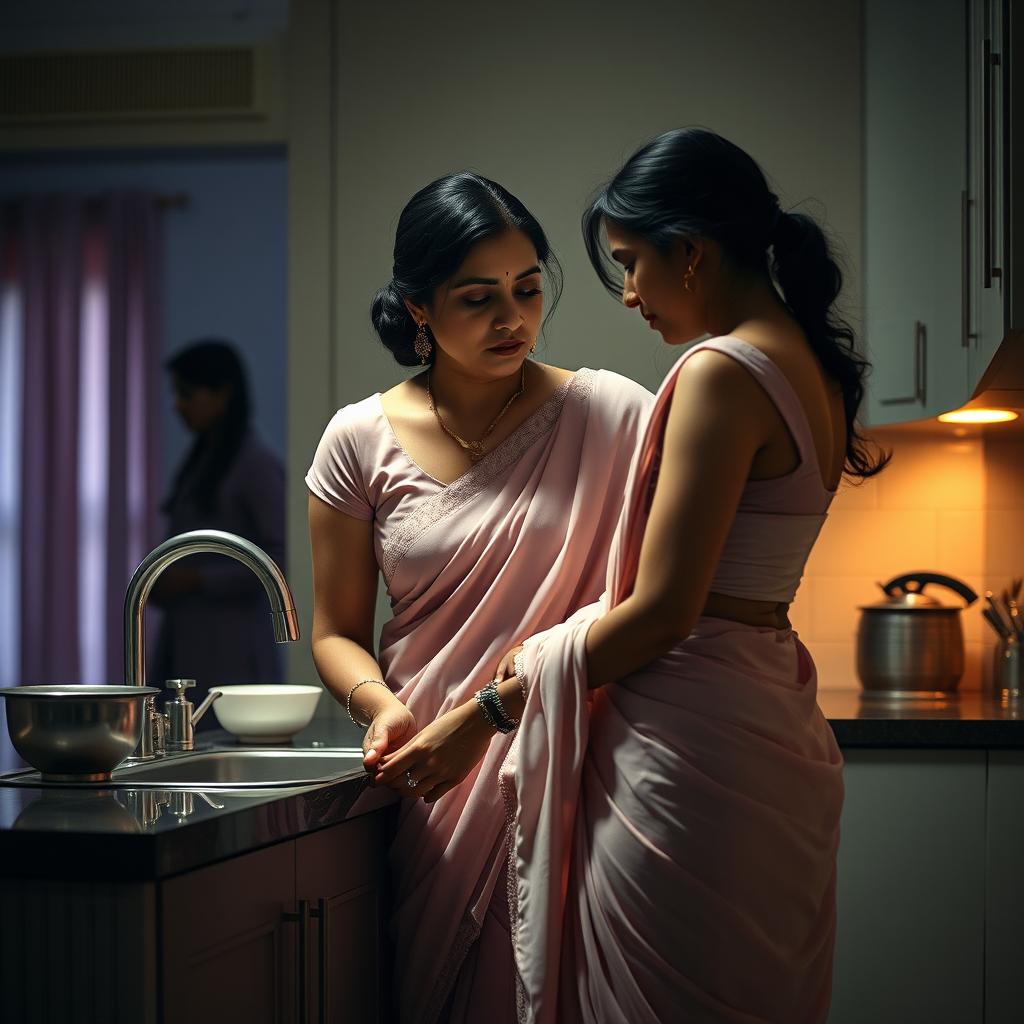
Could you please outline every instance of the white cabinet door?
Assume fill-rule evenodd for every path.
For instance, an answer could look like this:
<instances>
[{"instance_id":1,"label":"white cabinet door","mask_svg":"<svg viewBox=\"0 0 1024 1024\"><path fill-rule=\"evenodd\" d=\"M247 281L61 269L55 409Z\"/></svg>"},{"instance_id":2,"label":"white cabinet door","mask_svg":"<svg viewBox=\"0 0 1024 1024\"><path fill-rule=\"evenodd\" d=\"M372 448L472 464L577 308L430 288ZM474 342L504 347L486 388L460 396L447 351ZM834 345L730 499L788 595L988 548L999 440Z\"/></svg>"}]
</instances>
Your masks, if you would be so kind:
<instances>
[{"instance_id":1,"label":"white cabinet door","mask_svg":"<svg viewBox=\"0 0 1024 1024\"><path fill-rule=\"evenodd\" d=\"M1024 1019L1024 995L1021 988L1021 937L1024 926L1024 751L992 751L989 756L987 815L986 928L986 1007L985 1024L1017 1024Z\"/></svg>"},{"instance_id":2,"label":"white cabinet door","mask_svg":"<svg viewBox=\"0 0 1024 1024\"><path fill-rule=\"evenodd\" d=\"M845 750L846 792L839 857L838 902L839 916L832 1009L828 1024L983 1024L986 751Z\"/></svg>"},{"instance_id":3,"label":"white cabinet door","mask_svg":"<svg viewBox=\"0 0 1024 1024\"><path fill-rule=\"evenodd\" d=\"M966 0L867 0L865 7L865 338L874 371L869 383L865 418L872 426L923 418L960 406L966 397L968 373L967 335L963 318L965 256L963 198L967 188Z\"/></svg>"},{"instance_id":4,"label":"white cabinet door","mask_svg":"<svg viewBox=\"0 0 1024 1024\"><path fill-rule=\"evenodd\" d=\"M1009 280L1007 274L1006 217L1005 130L1007 71L1002 0L971 0L970 27L970 76L969 80L970 120L969 148L970 154L970 313L971 338L969 387L973 390L989 364L1004 335L1006 326L1005 303Z\"/></svg>"}]
</instances>

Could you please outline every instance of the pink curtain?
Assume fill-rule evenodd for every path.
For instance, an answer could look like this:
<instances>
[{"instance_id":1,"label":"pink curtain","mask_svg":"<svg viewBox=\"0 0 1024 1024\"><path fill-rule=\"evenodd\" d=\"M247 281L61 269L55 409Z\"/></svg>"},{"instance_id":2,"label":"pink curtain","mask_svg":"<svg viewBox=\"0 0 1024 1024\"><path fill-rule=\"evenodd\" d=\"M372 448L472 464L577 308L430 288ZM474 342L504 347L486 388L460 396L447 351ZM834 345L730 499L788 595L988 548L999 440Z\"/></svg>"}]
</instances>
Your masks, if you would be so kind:
<instances>
[{"instance_id":1,"label":"pink curtain","mask_svg":"<svg viewBox=\"0 0 1024 1024\"><path fill-rule=\"evenodd\" d=\"M159 215L152 195L126 191L93 198L65 195L31 196L0 203L0 242L4 254L0 322L6 325L5 345L18 350L0 361L0 369L21 373L19 439L9 430L0 443L18 451L3 453L7 465L16 458L18 565L3 568L17 582L16 609L0 589L0 617L20 622L12 632L18 646L17 657L8 657L7 684L121 681L121 605L130 573L158 538L160 340L158 334Z\"/></svg>"}]
</instances>

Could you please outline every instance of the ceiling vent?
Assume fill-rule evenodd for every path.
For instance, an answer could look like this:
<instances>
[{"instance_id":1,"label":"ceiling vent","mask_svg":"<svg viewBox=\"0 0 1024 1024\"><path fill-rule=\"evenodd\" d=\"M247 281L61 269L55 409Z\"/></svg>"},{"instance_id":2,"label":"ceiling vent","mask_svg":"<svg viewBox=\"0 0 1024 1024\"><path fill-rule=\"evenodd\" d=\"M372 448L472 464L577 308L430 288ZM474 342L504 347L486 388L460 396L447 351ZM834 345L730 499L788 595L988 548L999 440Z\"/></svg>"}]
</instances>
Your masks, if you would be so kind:
<instances>
[{"instance_id":1,"label":"ceiling vent","mask_svg":"<svg viewBox=\"0 0 1024 1024\"><path fill-rule=\"evenodd\" d=\"M0 55L0 126L132 121L266 118L271 104L273 56L266 48L257 46L227 46L204 48L56 52Z\"/></svg>"}]
</instances>

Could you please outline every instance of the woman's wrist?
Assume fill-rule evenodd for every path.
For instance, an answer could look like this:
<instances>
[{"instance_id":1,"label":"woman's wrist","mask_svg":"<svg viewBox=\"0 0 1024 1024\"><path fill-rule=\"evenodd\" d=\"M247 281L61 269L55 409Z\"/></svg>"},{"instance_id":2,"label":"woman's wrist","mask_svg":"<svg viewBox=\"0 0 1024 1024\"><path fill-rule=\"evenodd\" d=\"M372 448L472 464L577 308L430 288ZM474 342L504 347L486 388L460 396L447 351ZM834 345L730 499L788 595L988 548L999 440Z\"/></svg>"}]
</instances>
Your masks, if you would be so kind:
<instances>
[{"instance_id":1,"label":"woman's wrist","mask_svg":"<svg viewBox=\"0 0 1024 1024\"><path fill-rule=\"evenodd\" d=\"M349 693L349 697L346 703L350 716L361 725L367 726L382 712L397 703L404 706L382 680L368 680L357 683Z\"/></svg>"},{"instance_id":2,"label":"woman's wrist","mask_svg":"<svg viewBox=\"0 0 1024 1024\"><path fill-rule=\"evenodd\" d=\"M518 722L521 718L525 707L525 701L521 685L517 677L514 676L497 684L497 691L503 705L509 716Z\"/></svg>"}]
</instances>

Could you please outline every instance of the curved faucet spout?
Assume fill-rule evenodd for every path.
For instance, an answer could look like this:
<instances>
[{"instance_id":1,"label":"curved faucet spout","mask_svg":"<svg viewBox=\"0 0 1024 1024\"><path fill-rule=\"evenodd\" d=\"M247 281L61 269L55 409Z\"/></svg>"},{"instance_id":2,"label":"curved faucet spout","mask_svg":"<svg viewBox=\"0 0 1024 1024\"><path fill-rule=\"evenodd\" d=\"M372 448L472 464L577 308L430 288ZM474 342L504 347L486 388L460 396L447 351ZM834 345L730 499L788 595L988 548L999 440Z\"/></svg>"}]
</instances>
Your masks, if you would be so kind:
<instances>
[{"instance_id":1,"label":"curved faucet spout","mask_svg":"<svg viewBox=\"0 0 1024 1024\"><path fill-rule=\"evenodd\" d=\"M291 591L281 570L265 551L245 538L224 531L198 530L171 537L152 551L137 568L127 588L124 607L124 680L126 685L146 686L144 627L145 604L156 581L166 568L181 558L198 553L219 553L234 558L252 570L263 584L270 602L275 640L279 643L297 640L299 636L298 620ZM148 729L140 746L139 755L149 757L152 753Z\"/></svg>"}]
</instances>

